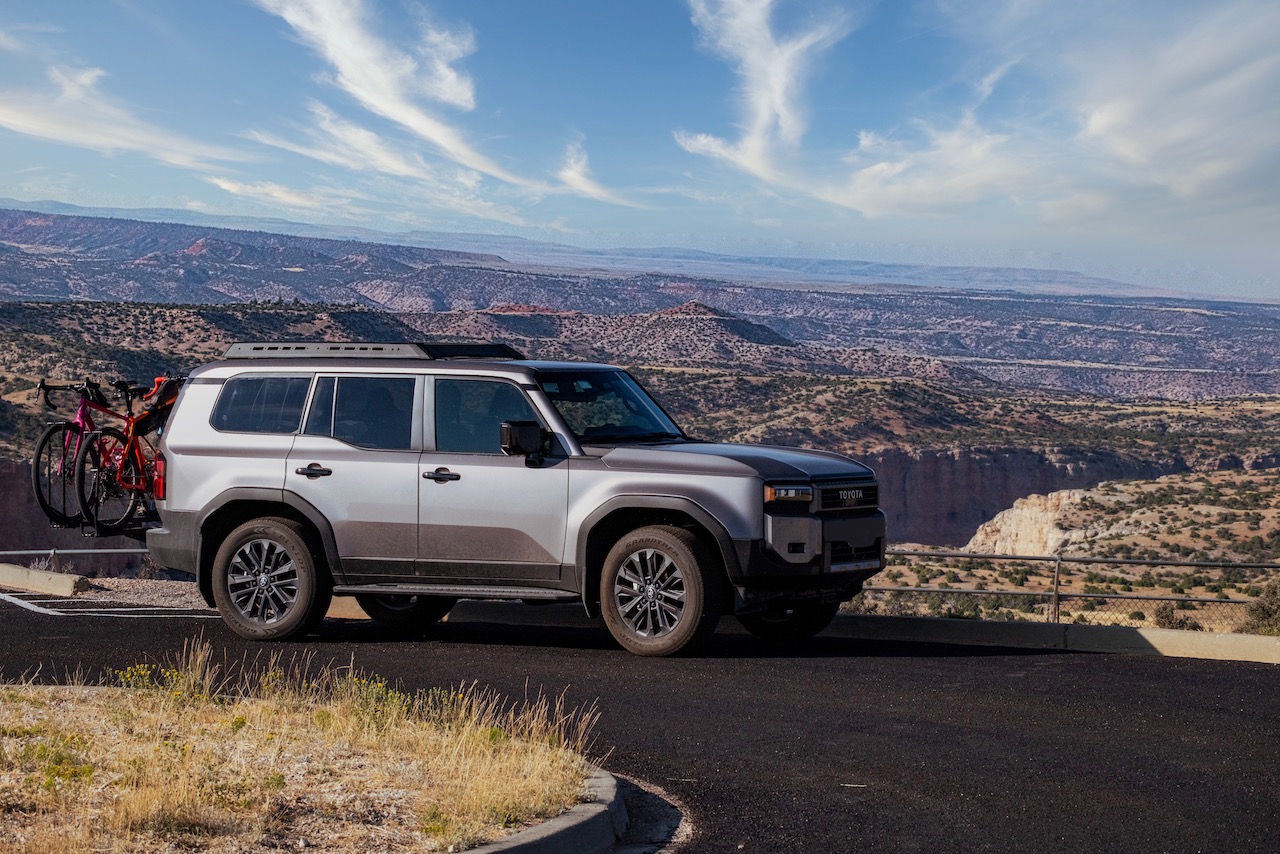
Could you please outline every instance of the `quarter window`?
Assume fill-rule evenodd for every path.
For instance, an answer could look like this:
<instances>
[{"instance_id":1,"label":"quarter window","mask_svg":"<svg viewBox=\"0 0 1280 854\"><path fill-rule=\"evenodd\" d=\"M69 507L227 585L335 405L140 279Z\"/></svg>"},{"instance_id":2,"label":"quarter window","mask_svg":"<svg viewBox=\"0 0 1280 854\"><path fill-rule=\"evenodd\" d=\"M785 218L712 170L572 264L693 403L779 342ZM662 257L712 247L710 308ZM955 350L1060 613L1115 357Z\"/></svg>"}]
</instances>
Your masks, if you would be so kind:
<instances>
[{"instance_id":1,"label":"quarter window","mask_svg":"<svg viewBox=\"0 0 1280 854\"><path fill-rule=\"evenodd\" d=\"M234 432L286 434L298 431L311 380L310 376L245 376L233 378L224 383L211 417L211 425L219 431Z\"/></svg>"}]
</instances>

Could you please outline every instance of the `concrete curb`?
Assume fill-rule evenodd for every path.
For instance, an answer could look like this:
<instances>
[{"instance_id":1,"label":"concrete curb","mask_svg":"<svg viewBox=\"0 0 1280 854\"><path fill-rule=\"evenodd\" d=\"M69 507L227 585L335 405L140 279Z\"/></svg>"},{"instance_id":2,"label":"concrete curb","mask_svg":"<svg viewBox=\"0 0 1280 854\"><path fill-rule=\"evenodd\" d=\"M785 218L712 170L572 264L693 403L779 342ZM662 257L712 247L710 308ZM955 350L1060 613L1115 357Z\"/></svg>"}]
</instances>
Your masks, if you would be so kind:
<instances>
[{"instance_id":1,"label":"concrete curb","mask_svg":"<svg viewBox=\"0 0 1280 854\"><path fill-rule=\"evenodd\" d=\"M840 634L860 639L923 642L1129 654L1139 654L1280 664L1280 637L1144 628L1096 626L1065 624L988 622L939 618L844 615L838 624Z\"/></svg>"},{"instance_id":2,"label":"concrete curb","mask_svg":"<svg viewBox=\"0 0 1280 854\"><path fill-rule=\"evenodd\" d=\"M59 596L72 596L89 588L89 581L83 576L30 569L12 564L0 563L0 586L17 590Z\"/></svg>"},{"instance_id":3,"label":"concrete curb","mask_svg":"<svg viewBox=\"0 0 1280 854\"><path fill-rule=\"evenodd\" d=\"M590 800L538 825L514 834L502 840L467 849L472 854L563 854L568 851L577 854L605 854L612 851L627 829L629 820L615 777L602 769L597 768L587 782L587 794Z\"/></svg>"}]
</instances>

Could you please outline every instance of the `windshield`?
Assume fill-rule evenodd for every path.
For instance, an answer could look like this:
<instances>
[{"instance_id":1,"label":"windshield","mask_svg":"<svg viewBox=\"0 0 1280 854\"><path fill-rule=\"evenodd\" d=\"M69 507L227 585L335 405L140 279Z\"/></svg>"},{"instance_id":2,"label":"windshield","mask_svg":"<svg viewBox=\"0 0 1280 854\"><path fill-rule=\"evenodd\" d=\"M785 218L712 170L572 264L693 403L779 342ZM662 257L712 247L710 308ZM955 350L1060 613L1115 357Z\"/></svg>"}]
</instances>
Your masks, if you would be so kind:
<instances>
[{"instance_id":1,"label":"windshield","mask_svg":"<svg viewBox=\"0 0 1280 854\"><path fill-rule=\"evenodd\" d=\"M540 372L539 385L581 443L609 443L621 441L659 441L684 438L682 432L633 378L623 371L609 370Z\"/></svg>"}]
</instances>

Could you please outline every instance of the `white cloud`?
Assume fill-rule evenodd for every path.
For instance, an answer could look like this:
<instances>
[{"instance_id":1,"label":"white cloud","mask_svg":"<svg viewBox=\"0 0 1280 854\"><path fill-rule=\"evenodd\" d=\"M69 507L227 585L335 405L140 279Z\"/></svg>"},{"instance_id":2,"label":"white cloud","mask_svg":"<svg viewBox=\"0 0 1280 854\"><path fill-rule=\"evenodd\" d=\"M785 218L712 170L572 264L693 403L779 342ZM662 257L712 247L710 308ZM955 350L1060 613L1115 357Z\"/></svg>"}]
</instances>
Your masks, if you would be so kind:
<instances>
[{"instance_id":1,"label":"white cloud","mask_svg":"<svg viewBox=\"0 0 1280 854\"><path fill-rule=\"evenodd\" d=\"M692 19L707 49L733 65L741 83L742 135L735 143L707 133L676 132L677 142L688 151L722 159L752 175L768 180L779 177L773 158L779 143L792 148L800 143L806 128L801 101L801 87L814 57L843 38L852 28L845 16L830 17L789 38L780 38L773 30L772 16L774 0L690 0Z\"/></svg>"},{"instance_id":2,"label":"white cloud","mask_svg":"<svg viewBox=\"0 0 1280 854\"><path fill-rule=\"evenodd\" d=\"M136 152L170 165L209 172L214 161L236 161L246 159L241 153L188 138L137 118L126 108L115 104L98 86L106 74L102 69L55 66L47 68L47 75L54 87L50 91L0 90L0 127L39 138L105 153Z\"/></svg>"},{"instance_id":3,"label":"white cloud","mask_svg":"<svg viewBox=\"0 0 1280 854\"><path fill-rule=\"evenodd\" d=\"M637 208L642 206L625 198L600 184L591 177L587 154L580 140L569 144L566 150L565 163L556 176L567 186L582 196L618 205Z\"/></svg>"},{"instance_id":4,"label":"white cloud","mask_svg":"<svg viewBox=\"0 0 1280 854\"><path fill-rule=\"evenodd\" d=\"M421 62L374 35L369 29L362 0L255 0L261 8L284 19L303 42L323 57L335 71L334 83L372 113L398 124L435 147L444 157L467 168L516 186L535 187L537 182L518 176L475 149L459 130L426 110L415 98L424 97L465 110L474 107L474 91L470 80L451 65L475 49L470 35L428 28L418 49Z\"/></svg>"},{"instance_id":5,"label":"white cloud","mask_svg":"<svg viewBox=\"0 0 1280 854\"><path fill-rule=\"evenodd\" d=\"M1181 200L1216 192L1234 179L1267 179L1258 167L1272 168L1280 137L1280 5L1249 3L1204 7L1207 13L1185 20L1185 28L1169 41L1152 41L1126 52L1084 49L1072 60L1078 79L1075 90L1082 142L1108 155L1132 181L1154 183ZM1266 183L1273 189L1280 187L1280 178L1272 173Z\"/></svg>"},{"instance_id":6,"label":"white cloud","mask_svg":"<svg viewBox=\"0 0 1280 854\"><path fill-rule=\"evenodd\" d=\"M7 33L3 30L0 30L0 51L5 51L13 53L22 53L22 45L20 41Z\"/></svg>"},{"instance_id":7,"label":"white cloud","mask_svg":"<svg viewBox=\"0 0 1280 854\"><path fill-rule=\"evenodd\" d=\"M923 143L893 143L867 132L862 135L859 148L845 159L856 168L848 180L815 185L812 192L815 196L873 217L912 214L938 214L956 211L995 195L1009 195L1028 189L1027 182L1033 179L1033 168L1009 149L1010 138L983 129L969 114L955 127L946 131L925 127Z\"/></svg>"},{"instance_id":8,"label":"white cloud","mask_svg":"<svg viewBox=\"0 0 1280 854\"><path fill-rule=\"evenodd\" d=\"M425 180L435 179L435 171L418 157L410 157L396 150L376 133L343 119L326 106L314 101L309 105L315 124L307 132L311 139L311 144L296 143L266 132L254 131L247 134L251 139L326 163L358 171L371 171L389 175Z\"/></svg>"},{"instance_id":9,"label":"white cloud","mask_svg":"<svg viewBox=\"0 0 1280 854\"><path fill-rule=\"evenodd\" d=\"M206 179L209 183L230 194L273 206L283 206L287 208L309 210L329 208L341 201L330 194L313 192L309 193L295 190L273 182L263 182L247 183L226 178L213 176Z\"/></svg>"}]
</instances>

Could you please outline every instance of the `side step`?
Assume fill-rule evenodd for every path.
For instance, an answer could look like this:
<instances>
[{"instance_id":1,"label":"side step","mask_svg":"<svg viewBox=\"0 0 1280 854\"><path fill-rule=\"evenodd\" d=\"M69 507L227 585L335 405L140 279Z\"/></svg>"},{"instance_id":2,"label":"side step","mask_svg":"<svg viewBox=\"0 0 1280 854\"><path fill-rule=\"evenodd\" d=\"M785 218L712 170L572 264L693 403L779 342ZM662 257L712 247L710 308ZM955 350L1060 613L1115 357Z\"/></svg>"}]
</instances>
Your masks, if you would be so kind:
<instances>
[{"instance_id":1,"label":"side step","mask_svg":"<svg viewBox=\"0 0 1280 854\"><path fill-rule=\"evenodd\" d=\"M543 588L508 586L474 585L408 584L368 584L364 585L341 585L333 587L333 593L339 595L426 595L452 597L466 599L532 600L550 602L575 602L580 600L579 593Z\"/></svg>"}]
</instances>

